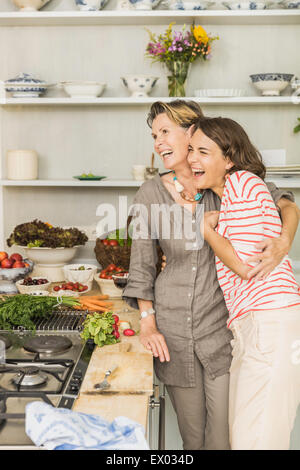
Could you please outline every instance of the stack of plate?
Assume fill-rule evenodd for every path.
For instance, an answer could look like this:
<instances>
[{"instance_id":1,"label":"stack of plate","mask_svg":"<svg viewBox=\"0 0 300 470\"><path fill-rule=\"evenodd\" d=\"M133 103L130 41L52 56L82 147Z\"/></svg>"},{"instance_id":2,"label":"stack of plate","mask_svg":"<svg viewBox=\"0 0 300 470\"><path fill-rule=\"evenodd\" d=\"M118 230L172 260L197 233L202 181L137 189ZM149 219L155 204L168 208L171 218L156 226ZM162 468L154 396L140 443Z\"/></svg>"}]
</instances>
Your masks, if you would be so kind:
<instances>
[{"instance_id":1,"label":"stack of plate","mask_svg":"<svg viewBox=\"0 0 300 470\"><path fill-rule=\"evenodd\" d=\"M196 89L198 90L194 90L194 95L197 97L239 97L244 96L245 92L245 90L239 89Z\"/></svg>"},{"instance_id":2,"label":"stack of plate","mask_svg":"<svg viewBox=\"0 0 300 470\"><path fill-rule=\"evenodd\" d=\"M267 167L267 173L270 174L279 175L285 177L300 175L300 165L294 164L296 165L288 165L276 166L270 167L272 166Z\"/></svg>"}]
</instances>

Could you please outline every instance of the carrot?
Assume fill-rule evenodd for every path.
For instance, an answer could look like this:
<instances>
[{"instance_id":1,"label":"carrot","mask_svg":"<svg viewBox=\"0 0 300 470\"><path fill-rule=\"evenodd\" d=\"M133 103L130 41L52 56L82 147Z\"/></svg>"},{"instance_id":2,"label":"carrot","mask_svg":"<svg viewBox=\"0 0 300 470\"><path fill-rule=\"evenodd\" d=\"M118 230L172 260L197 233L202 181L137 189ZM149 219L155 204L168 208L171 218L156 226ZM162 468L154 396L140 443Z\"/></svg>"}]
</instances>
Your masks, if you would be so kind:
<instances>
[{"instance_id":1,"label":"carrot","mask_svg":"<svg viewBox=\"0 0 300 470\"><path fill-rule=\"evenodd\" d=\"M108 309L107 308L101 307L97 305L95 305L89 302L85 302L87 303L82 303L83 306L89 309L100 311L104 311Z\"/></svg>"},{"instance_id":2,"label":"carrot","mask_svg":"<svg viewBox=\"0 0 300 470\"><path fill-rule=\"evenodd\" d=\"M92 301L88 301L91 303L97 305L101 307L110 307L114 304L111 302L100 301L94 300L90 300Z\"/></svg>"},{"instance_id":3,"label":"carrot","mask_svg":"<svg viewBox=\"0 0 300 470\"><path fill-rule=\"evenodd\" d=\"M101 300L105 300L109 299L109 296L107 295L100 295L88 296L86 295L82 298L87 299L92 299Z\"/></svg>"},{"instance_id":4,"label":"carrot","mask_svg":"<svg viewBox=\"0 0 300 470\"><path fill-rule=\"evenodd\" d=\"M100 301L95 300L91 299L81 298L79 300L81 304L87 304L87 303L102 307L110 307L114 304L112 302Z\"/></svg>"}]
</instances>

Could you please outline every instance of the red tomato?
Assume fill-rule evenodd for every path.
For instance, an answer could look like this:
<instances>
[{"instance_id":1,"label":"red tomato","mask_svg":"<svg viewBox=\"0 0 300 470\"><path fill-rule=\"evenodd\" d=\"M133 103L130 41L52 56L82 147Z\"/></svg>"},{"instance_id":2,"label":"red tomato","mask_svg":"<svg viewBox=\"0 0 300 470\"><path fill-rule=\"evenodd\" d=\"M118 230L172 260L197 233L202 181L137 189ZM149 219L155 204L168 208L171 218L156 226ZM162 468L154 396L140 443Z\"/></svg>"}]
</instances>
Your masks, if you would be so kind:
<instances>
[{"instance_id":1,"label":"red tomato","mask_svg":"<svg viewBox=\"0 0 300 470\"><path fill-rule=\"evenodd\" d=\"M119 246L119 244L117 240L110 240L109 242L109 246Z\"/></svg>"},{"instance_id":2,"label":"red tomato","mask_svg":"<svg viewBox=\"0 0 300 470\"><path fill-rule=\"evenodd\" d=\"M106 279L106 273L101 272L101 275L100 273L99 278L104 279Z\"/></svg>"},{"instance_id":3,"label":"red tomato","mask_svg":"<svg viewBox=\"0 0 300 470\"><path fill-rule=\"evenodd\" d=\"M108 246L109 244L109 240L105 239L103 240L102 241L102 242L104 246Z\"/></svg>"},{"instance_id":4,"label":"red tomato","mask_svg":"<svg viewBox=\"0 0 300 470\"><path fill-rule=\"evenodd\" d=\"M107 266L106 271L110 272L116 269L116 265L115 264L111 264Z\"/></svg>"}]
</instances>

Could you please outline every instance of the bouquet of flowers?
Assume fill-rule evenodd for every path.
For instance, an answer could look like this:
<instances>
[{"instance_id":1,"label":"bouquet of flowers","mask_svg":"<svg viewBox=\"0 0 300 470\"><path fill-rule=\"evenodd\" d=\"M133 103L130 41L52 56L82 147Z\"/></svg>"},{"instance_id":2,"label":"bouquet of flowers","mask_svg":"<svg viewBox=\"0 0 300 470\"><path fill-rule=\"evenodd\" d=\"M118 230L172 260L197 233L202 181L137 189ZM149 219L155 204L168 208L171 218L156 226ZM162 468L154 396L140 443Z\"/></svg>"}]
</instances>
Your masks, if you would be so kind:
<instances>
[{"instance_id":1,"label":"bouquet of flowers","mask_svg":"<svg viewBox=\"0 0 300 470\"><path fill-rule=\"evenodd\" d=\"M164 33L157 36L148 30L150 41L146 48L146 57L151 58L153 62L162 62L166 65L171 74L168 78L169 96L185 96L185 84L190 64L199 59L208 60L211 56L211 43L215 40L220 38L211 36L205 31L203 27L192 25L190 31L186 31L184 25L183 31L179 32L172 29L175 23L171 23Z\"/></svg>"}]
</instances>

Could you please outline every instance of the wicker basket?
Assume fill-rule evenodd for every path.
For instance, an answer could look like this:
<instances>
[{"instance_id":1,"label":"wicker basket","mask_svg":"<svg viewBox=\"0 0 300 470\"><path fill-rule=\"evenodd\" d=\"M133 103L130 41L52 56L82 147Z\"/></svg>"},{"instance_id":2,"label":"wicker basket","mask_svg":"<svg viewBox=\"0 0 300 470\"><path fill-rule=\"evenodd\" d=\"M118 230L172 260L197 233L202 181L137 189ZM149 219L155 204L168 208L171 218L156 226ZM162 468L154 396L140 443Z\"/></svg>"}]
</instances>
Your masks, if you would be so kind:
<instances>
[{"instance_id":1,"label":"wicker basket","mask_svg":"<svg viewBox=\"0 0 300 470\"><path fill-rule=\"evenodd\" d=\"M124 241L124 246L108 246L103 244L100 238L97 238L96 243L94 250L98 262L104 270L108 265L113 263L117 266L122 268L127 271L129 270L131 250L131 246L128 246L128 241L127 237ZM163 253L159 245L157 247L158 260L157 265L157 270L159 273L161 269L162 257ZM129 217L127 221L127 234L128 232L128 228L130 224L132 217ZM105 235L108 236L111 232Z\"/></svg>"}]
</instances>

